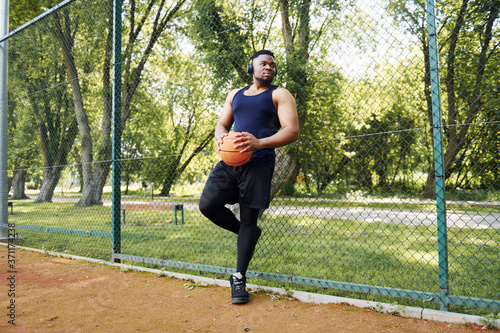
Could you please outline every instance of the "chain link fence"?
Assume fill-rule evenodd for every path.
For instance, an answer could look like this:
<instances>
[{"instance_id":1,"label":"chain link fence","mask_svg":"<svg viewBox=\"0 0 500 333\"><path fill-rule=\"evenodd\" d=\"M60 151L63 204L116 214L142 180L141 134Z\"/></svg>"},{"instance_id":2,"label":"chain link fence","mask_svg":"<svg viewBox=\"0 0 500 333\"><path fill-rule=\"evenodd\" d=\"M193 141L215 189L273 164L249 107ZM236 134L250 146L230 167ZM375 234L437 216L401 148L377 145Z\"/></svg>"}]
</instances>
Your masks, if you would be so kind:
<instances>
[{"instance_id":1,"label":"chain link fence","mask_svg":"<svg viewBox=\"0 0 500 333\"><path fill-rule=\"evenodd\" d=\"M220 274L232 273L236 262L236 236L213 225L198 211L198 200L211 168L218 162L213 131L228 91L252 83L245 69L249 58L259 48L275 52L278 70L275 84L287 88L297 101L301 140L277 151L277 162L272 187L272 204L258 220L263 232L247 275L264 283L292 283L317 292L373 299L393 299L400 303L470 313L492 313L500 311L500 183L499 152L500 104L499 1L471 1L440 3L434 11L418 0L299 1L124 1L122 6L109 1L65 1L7 35L9 52L8 129L9 142L8 165L11 210L8 220L24 246L93 257ZM122 23L121 39L113 39L113 21ZM437 63L433 65L432 38L438 38ZM433 20L439 34L429 34L428 25ZM113 17L113 5L124 10Z\"/></svg>"}]
</instances>

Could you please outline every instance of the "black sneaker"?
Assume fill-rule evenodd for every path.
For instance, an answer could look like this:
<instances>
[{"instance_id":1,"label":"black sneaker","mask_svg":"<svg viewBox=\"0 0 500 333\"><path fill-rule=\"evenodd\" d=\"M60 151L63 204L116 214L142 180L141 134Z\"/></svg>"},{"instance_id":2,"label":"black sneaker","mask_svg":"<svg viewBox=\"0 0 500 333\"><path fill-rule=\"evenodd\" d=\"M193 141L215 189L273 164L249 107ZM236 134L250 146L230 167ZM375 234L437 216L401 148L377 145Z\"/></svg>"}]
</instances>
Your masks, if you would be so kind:
<instances>
[{"instance_id":1,"label":"black sneaker","mask_svg":"<svg viewBox=\"0 0 500 333\"><path fill-rule=\"evenodd\" d=\"M238 272L230 276L231 294L231 303L236 304L244 304L249 302L249 294L246 288L246 277L243 276Z\"/></svg>"}]
</instances>

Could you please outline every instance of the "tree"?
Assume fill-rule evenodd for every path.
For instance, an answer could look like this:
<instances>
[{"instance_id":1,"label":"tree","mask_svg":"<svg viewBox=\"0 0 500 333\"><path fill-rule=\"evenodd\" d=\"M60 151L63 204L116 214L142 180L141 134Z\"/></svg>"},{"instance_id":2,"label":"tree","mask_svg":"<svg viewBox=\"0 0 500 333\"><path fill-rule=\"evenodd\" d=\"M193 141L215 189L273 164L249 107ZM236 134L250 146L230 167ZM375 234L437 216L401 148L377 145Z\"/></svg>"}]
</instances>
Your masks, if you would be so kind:
<instances>
[{"instance_id":1,"label":"tree","mask_svg":"<svg viewBox=\"0 0 500 333\"><path fill-rule=\"evenodd\" d=\"M9 31L11 31L39 15L43 13L45 9L44 7L51 3L51 0L24 0L22 1L11 1L9 4Z\"/></svg>"},{"instance_id":2,"label":"tree","mask_svg":"<svg viewBox=\"0 0 500 333\"><path fill-rule=\"evenodd\" d=\"M500 1L476 1L469 4L468 0L463 0L462 4L452 25L449 29L448 48L446 60L446 78L445 82L447 95L447 128L446 135L448 143L444 152L444 165L445 173L448 177L454 172L461 171L456 166L464 156L474 154L473 146L489 145L488 139L479 139L483 136L474 127L485 127L479 123L495 119L489 116L498 108L494 105L488 102L496 91L494 87L498 82L498 74L500 70L498 66L498 56L496 51L499 45L498 39L499 31L497 25L500 12ZM461 76L459 70L466 68L472 75ZM463 48L466 44L470 48L464 55ZM426 187L433 186L432 180ZM476 132L480 136L473 136ZM471 57L475 60L471 63ZM472 29L473 33L469 33Z\"/></svg>"},{"instance_id":3,"label":"tree","mask_svg":"<svg viewBox=\"0 0 500 333\"><path fill-rule=\"evenodd\" d=\"M349 161L343 150L346 143L344 122L339 120L345 116L338 102L341 97L341 87L345 81L341 74L336 71L334 66L326 61L327 57L319 56L312 59L312 66L316 68L316 74L310 78L310 85L324 88L311 90L308 106L308 121L303 124L301 135L308 143L297 147L301 171L305 176L306 183L311 178L315 181L317 193L322 194L326 188L340 173L342 169Z\"/></svg>"},{"instance_id":4,"label":"tree","mask_svg":"<svg viewBox=\"0 0 500 333\"><path fill-rule=\"evenodd\" d=\"M25 183L28 172L30 168L39 166L39 154L38 143L35 136L31 134L36 131L33 120L28 112L23 112L27 107L25 101L15 100L9 100L8 115L9 127L8 131L9 141L9 153L8 164L13 173L12 181L13 199L26 199L25 188ZM16 88L10 89L9 95L13 93Z\"/></svg>"},{"instance_id":5,"label":"tree","mask_svg":"<svg viewBox=\"0 0 500 333\"><path fill-rule=\"evenodd\" d=\"M139 88L137 94L139 102L131 104L132 111L127 129L124 133L124 138L129 138L128 142L133 142L124 149L124 154L134 158L130 162L126 161L127 167L140 171L140 176L154 182L160 189L160 195L169 196L172 187L195 157L213 141L214 130L212 125L216 116L212 104L206 95L206 90L211 84L205 74L205 70L193 55L186 55L180 51L172 52L168 57L158 54L152 55L152 61L145 69L144 88ZM160 42L159 47L168 47ZM174 49L181 49L172 45L168 45ZM152 73L163 73L156 76Z\"/></svg>"},{"instance_id":6,"label":"tree","mask_svg":"<svg viewBox=\"0 0 500 333\"><path fill-rule=\"evenodd\" d=\"M49 61L53 49L48 38L43 38L41 33L33 28L11 39L9 44L11 65L9 92L9 110L10 118L9 133L11 137L9 147L9 159L13 160L13 172L14 198L25 198L24 190L27 173L27 168L38 164L32 160L38 156L37 147L41 141L46 176L42 185L43 190L37 200L50 201L52 196L53 188L57 183L60 173L60 168L51 168L54 164L60 166L64 164L64 148L56 159L56 150L61 147L55 142L60 138L58 125L66 126L65 122L61 124L58 117L53 114L52 109L55 104L48 103L48 99L40 96L37 92L41 89L47 87L51 77L62 78L50 70L52 66L41 66L42 63L46 65L45 58ZM10 3L9 14L10 18L9 22L10 30L25 23L43 12L45 7L50 1L36 0L28 0ZM40 142L36 140L32 134L37 131L40 135ZM21 95L25 96L27 103L17 101ZM36 62L31 60L38 58ZM38 126L33 125L36 121Z\"/></svg>"},{"instance_id":7,"label":"tree","mask_svg":"<svg viewBox=\"0 0 500 333\"><path fill-rule=\"evenodd\" d=\"M102 190L109 174L111 163L111 121L112 113L111 74L112 48L111 11L112 1L107 1L108 12L97 10L86 4L87 8L78 8L78 12L71 15L68 8L64 8L54 14L54 32L60 44L67 73L71 86L81 141L83 186L82 195L77 205L82 206L89 206L101 203ZM125 21L124 33L127 34L123 57L121 128L125 128L127 120L130 114L132 100L142 80L142 74L155 45L169 23L174 20L186 0L180 0L167 8L167 3L163 0L158 4L153 0L143 4L132 0ZM102 12L106 17L99 17L100 26L93 27L95 34L93 38L97 38L100 29L104 32L105 48L102 66L103 110L101 128L97 138L93 138L88 113L84 105L80 81L73 51L75 44L75 37L80 23L80 17L84 12L88 18ZM94 163L94 148L96 156L100 163ZM84 32L90 36L92 28Z\"/></svg>"},{"instance_id":8,"label":"tree","mask_svg":"<svg viewBox=\"0 0 500 333\"><path fill-rule=\"evenodd\" d=\"M475 1L463 0L461 3L449 3L441 7L437 15L441 18L442 26L438 29L441 51L445 48L444 65L445 78L442 82L446 88L444 117L447 121L444 151L444 167L445 176L449 179L453 170L453 165L459 163L460 159L467 152L467 142L473 139L471 135L471 125L485 112L483 100L489 99L485 92L489 82L497 76L498 68L495 62L495 51L498 46L495 39L498 34L496 23L499 17L500 5L499 0L483 1ZM408 32L417 36L421 42L422 50L426 66L425 75L425 88L424 92L426 97L429 121L432 125L431 105L429 56L428 39L425 23L425 2L420 0L406 1L392 0L388 9L394 16L399 24L406 26ZM435 172L433 163L430 164L426 183L423 190L425 197L435 198ZM462 52L464 57L459 56Z\"/></svg>"},{"instance_id":9,"label":"tree","mask_svg":"<svg viewBox=\"0 0 500 333\"><path fill-rule=\"evenodd\" d=\"M261 48L271 48L277 52L284 51L285 56L283 60L278 57L279 75L277 81L282 83L292 94L296 100L299 116L299 125L301 131L308 118L308 102L310 98L310 92L314 90L308 78L311 47L311 36L316 40L320 39L327 26L333 22L333 18L339 9L336 1L314 5L310 0L301 0L295 1L279 0L272 4L270 3L264 8L253 2L237 4L223 2L217 6L214 1L201 1L195 2L195 32L197 49L205 55L205 59L214 69L214 76L221 84L215 89L229 89L228 81L231 87L251 82L251 78L245 71L244 65L254 51ZM274 197L286 183L295 179L298 174L299 166L297 150L291 145L277 150L276 166L272 184L271 196ZM275 22L276 17L281 17L281 25ZM311 28L311 21L314 17L315 29ZM330 15L323 15L325 10Z\"/></svg>"},{"instance_id":10,"label":"tree","mask_svg":"<svg viewBox=\"0 0 500 333\"><path fill-rule=\"evenodd\" d=\"M36 202L50 202L55 188L60 178L61 172L67 161L67 157L77 135L77 124L73 107L65 85L66 77L65 68L60 64L55 40L49 35L42 33L43 29L32 27L13 39L10 45L11 49L12 68L14 73L11 77L17 76L19 84L24 88L24 96L30 107L30 112L35 123L39 137L40 148L43 155L43 181Z\"/></svg>"},{"instance_id":11,"label":"tree","mask_svg":"<svg viewBox=\"0 0 500 333\"><path fill-rule=\"evenodd\" d=\"M140 140L137 136L137 134L130 131L124 131L122 138L122 159L121 164L122 178L125 182L126 185L125 194L129 194L129 186L132 180L141 178L143 167L143 163L137 158L141 155L140 144Z\"/></svg>"}]
</instances>

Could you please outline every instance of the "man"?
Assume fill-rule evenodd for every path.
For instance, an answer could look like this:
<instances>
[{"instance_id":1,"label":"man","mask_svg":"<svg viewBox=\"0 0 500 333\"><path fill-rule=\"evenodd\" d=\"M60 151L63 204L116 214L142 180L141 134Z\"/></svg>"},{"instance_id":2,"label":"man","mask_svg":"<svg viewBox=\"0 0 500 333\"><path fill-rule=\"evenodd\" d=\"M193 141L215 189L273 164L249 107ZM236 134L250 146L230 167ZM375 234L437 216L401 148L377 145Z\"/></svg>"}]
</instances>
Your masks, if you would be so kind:
<instances>
[{"instance_id":1,"label":"man","mask_svg":"<svg viewBox=\"0 0 500 333\"><path fill-rule=\"evenodd\" d=\"M145 179L144 179L142 183L143 191L143 196L146 197L147 185L147 183Z\"/></svg>"},{"instance_id":2,"label":"man","mask_svg":"<svg viewBox=\"0 0 500 333\"><path fill-rule=\"evenodd\" d=\"M271 182L275 163L275 148L283 146L297 140L299 127L295 100L286 89L271 84L277 73L273 52L262 50L255 53L250 59L247 70L253 77L253 84L245 87L233 90L228 94L221 114L215 129L215 136L218 146L231 129L242 134L235 140L236 148L245 147L241 151L253 151L252 157L247 164L236 167L229 166L222 161L217 164L207 180L199 203L200 211L216 225L237 234L237 256L236 273L230 276L232 303L243 304L249 302L249 295L246 289L246 273L256 245L262 231L257 225L259 210L269 207ZM240 222L236 217L225 205L237 203L240 205Z\"/></svg>"}]
</instances>

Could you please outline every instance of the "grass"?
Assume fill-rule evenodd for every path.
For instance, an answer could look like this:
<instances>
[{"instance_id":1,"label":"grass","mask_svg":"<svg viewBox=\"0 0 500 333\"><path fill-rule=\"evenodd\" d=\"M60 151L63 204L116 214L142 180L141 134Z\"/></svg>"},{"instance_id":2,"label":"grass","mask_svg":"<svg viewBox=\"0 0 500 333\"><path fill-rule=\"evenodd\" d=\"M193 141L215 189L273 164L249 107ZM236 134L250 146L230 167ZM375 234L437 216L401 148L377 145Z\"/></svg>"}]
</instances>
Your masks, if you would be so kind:
<instances>
[{"instance_id":1,"label":"grass","mask_svg":"<svg viewBox=\"0 0 500 333\"><path fill-rule=\"evenodd\" d=\"M249 269L255 271L410 290L438 293L438 256L436 228L418 225L412 226L310 217L280 217L264 215L259 223L264 232ZM236 255L236 236L218 228L209 222L197 211L185 211L185 225L173 225L174 211L138 211L127 211L126 223L122 225L122 253L132 255L221 267L234 267ZM448 233L449 271L450 294L477 298L498 299L500 285L498 278L500 271L500 231L495 229L466 229L450 228ZM104 206L83 208L60 202L35 204L30 200L14 200L14 215L9 215L9 224L111 232L111 208ZM19 228L15 231L23 237L25 246L109 260L111 252L111 240L106 237L76 235L25 230ZM370 298L375 297L339 290L327 290L317 287L301 286L306 290L342 296ZM284 285L278 282L264 281L258 283L270 285ZM401 304L416 302L402 298L397 301ZM377 302L385 297L376 296ZM461 309L468 312L477 310Z\"/></svg>"}]
</instances>

